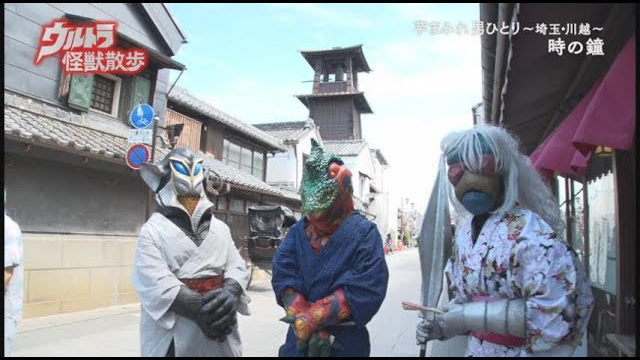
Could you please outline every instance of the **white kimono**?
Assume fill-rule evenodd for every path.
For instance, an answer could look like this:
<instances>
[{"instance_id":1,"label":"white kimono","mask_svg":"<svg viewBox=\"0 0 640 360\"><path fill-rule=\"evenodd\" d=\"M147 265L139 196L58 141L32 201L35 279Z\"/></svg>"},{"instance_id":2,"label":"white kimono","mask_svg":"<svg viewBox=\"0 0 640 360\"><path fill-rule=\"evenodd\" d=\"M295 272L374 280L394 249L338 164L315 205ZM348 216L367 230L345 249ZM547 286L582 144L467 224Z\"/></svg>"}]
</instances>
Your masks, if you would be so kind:
<instances>
[{"instance_id":1,"label":"white kimono","mask_svg":"<svg viewBox=\"0 0 640 360\"><path fill-rule=\"evenodd\" d=\"M242 356L241 341L237 324L223 343L208 338L194 321L179 315L169 309L183 284L178 278L201 278L219 275L224 271L224 277L235 279L243 288L238 310L242 315L249 315L248 304L250 300L246 292L249 275L243 259L236 248L227 225L212 216L208 234L199 247L176 225L159 213L154 213L142 227L137 245L132 279L134 287L141 302L141 356L165 356L173 338L176 356ZM183 208L172 193L171 185L167 185L159 194L166 205ZM192 217L192 223L196 224L206 209L213 205L203 195Z\"/></svg>"},{"instance_id":2,"label":"white kimono","mask_svg":"<svg viewBox=\"0 0 640 360\"><path fill-rule=\"evenodd\" d=\"M526 298L526 341L523 347L508 347L480 340L470 335L465 356L501 357L506 356L570 356L582 338L594 305L591 289L582 264L574 253L538 215L526 209L516 208L502 218L493 215L486 221L474 245L472 241L472 227L470 218L463 222L456 232L453 247L453 255L446 268L445 272L455 294L454 302L461 303L472 301L472 296L490 296L513 299Z\"/></svg>"}]
</instances>

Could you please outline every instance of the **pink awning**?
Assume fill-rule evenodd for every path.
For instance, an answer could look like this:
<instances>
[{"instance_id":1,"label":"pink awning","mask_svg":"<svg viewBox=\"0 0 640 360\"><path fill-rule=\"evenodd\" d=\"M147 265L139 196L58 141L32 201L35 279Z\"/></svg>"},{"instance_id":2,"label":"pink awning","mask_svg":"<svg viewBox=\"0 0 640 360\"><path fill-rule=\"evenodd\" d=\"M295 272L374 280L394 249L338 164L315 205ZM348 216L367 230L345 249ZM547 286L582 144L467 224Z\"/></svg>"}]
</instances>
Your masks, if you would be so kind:
<instances>
[{"instance_id":1,"label":"pink awning","mask_svg":"<svg viewBox=\"0 0 640 360\"><path fill-rule=\"evenodd\" d=\"M597 81L589 92L543 143L531 154L530 158L535 167L546 175L555 172L571 175L583 175L594 150L598 146L604 146L617 149L631 149L635 128L635 36L632 36L625 45L608 71L602 78Z\"/></svg>"},{"instance_id":2,"label":"pink awning","mask_svg":"<svg viewBox=\"0 0 640 360\"><path fill-rule=\"evenodd\" d=\"M635 130L636 102L636 45L635 36L632 36L619 54L604 78L585 113L573 139L574 144L584 155L599 145L619 149L631 149Z\"/></svg>"}]
</instances>

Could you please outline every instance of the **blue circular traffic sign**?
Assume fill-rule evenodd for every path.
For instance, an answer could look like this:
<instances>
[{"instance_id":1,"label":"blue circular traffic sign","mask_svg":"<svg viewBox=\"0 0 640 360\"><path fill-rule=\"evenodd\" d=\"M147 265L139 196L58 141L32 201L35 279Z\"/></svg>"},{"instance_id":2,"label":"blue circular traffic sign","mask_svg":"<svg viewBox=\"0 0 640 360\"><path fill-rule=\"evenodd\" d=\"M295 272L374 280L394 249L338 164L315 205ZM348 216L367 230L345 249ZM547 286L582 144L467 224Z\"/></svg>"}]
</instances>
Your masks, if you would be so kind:
<instances>
[{"instance_id":1,"label":"blue circular traffic sign","mask_svg":"<svg viewBox=\"0 0 640 360\"><path fill-rule=\"evenodd\" d=\"M146 104L140 104L135 106L131 112L130 117L130 122L132 126L138 129L144 128L148 126L153 122L154 115L154 110L150 105Z\"/></svg>"},{"instance_id":2,"label":"blue circular traffic sign","mask_svg":"<svg viewBox=\"0 0 640 360\"><path fill-rule=\"evenodd\" d=\"M129 167L135 170L139 170L142 164L147 162L150 158L150 153L148 149L145 145L141 144L133 144L128 150L126 156L126 162Z\"/></svg>"}]
</instances>

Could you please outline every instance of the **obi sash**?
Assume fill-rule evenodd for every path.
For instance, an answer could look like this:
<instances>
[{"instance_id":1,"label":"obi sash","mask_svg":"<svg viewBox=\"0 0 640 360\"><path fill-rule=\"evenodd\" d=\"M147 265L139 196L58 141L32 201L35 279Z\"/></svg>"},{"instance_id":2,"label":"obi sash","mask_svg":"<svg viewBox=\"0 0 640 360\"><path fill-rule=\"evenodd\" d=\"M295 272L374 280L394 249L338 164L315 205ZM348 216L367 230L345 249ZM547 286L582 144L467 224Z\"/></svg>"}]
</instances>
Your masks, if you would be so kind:
<instances>
[{"instance_id":1,"label":"obi sash","mask_svg":"<svg viewBox=\"0 0 640 360\"><path fill-rule=\"evenodd\" d=\"M224 274L215 276L203 278L193 279L178 279L182 282L190 289L202 294L215 289L221 288L223 284L224 280Z\"/></svg>"}]
</instances>

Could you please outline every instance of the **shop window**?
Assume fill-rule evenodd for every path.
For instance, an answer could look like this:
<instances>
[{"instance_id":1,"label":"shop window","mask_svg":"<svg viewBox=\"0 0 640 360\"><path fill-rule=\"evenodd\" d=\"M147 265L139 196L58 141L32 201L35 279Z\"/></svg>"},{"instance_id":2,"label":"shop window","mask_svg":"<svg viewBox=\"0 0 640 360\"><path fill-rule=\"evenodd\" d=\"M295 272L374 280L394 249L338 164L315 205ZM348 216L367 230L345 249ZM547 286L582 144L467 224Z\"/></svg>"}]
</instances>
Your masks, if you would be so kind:
<instances>
[{"instance_id":1,"label":"shop window","mask_svg":"<svg viewBox=\"0 0 640 360\"><path fill-rule=\"evenodd\" d=\"M589 269L592 285L612 294L616 294L616 254L617 232L615 211L616 207L615 202L616 196L614 182L614 176L611 170L611 161L609 160L609 171L588 182L589 222Z\"/></svg>"},{"instance_id":2,"label":"shop window","mask_svg":"<svg viewBox=\"0 0 640 360\"><path fill-rule=\"evenodd\" d=\"M245 213L245 204L244 200L238 199L231 199L230 202L230 211L236 213Z\"/></svg>"},{"instance_id":3,"label":"shop window","mask_svg":"<svg viewBox=\"0 0 640 360\"><path fill-rule=\"evenodd\" d=\"M567 198L566 193L565 186L567 179L561 176L557 176L557 185L558 195L557 195L560 213L563 220L566 221L567 219L565 218L566 214ZM563 239L568 239L567 234L567 228L565 228L565 233L561 234Z\"/></svg>"},{"instance_id":4,"label":"shop window","mask_svg":"<svg viewBox=\"0 0 640 360\"><path fill-rule=\"evenodd\" d=\"M584 200L583 184L578 181L571 180L570 187L570 191L573 193L570 205L570 223L568 231L571 231L571 246L578 254L581 259L582 259L586 250L584 240L585 227Z\"/></svg>"}]
</instances>

